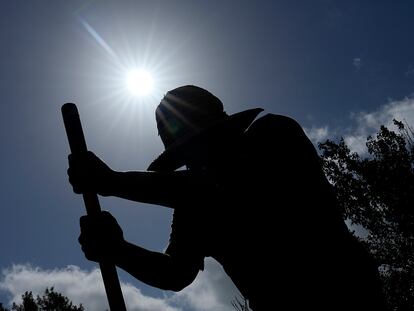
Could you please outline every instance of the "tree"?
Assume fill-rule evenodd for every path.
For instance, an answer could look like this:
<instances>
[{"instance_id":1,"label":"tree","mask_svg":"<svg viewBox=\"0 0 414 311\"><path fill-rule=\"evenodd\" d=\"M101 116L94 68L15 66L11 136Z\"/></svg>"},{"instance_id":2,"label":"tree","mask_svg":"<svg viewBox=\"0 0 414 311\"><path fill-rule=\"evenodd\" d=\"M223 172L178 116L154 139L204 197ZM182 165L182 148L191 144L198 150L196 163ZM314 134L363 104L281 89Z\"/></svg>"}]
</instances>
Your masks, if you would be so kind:
<instances>
[{"instance_id":1,"label":"tree","mask_svg":"<svg viewBox=\"0 0 414 311\"><path fill-rule=\"evenodd\" d=\"M328 140L319 145L323 165L325 173L335 188L344 219L348 220L353 225L363 226L367 233L359 237L377 261L385 295L392 310L414 310L414 143L414 134L412 128L398 121L394 120L397 130L393 131L382 125L376 136L368 136L366 143L368 153L363 156L351 151L345 142L343 138L338 142Z\"/></svg>"},{"instance_id":2,"label":"tree","mask_svg":"<svg viewBox=\"0 0 414 311\"><path fill-rule=\"evenodd\" d=\"M240 299L236 296L234 301L231 302L232 306L234 307L236 311L251 311L248 304L248 300L242 296L240 294Z\"/></svg>"},{"instance_id":3,"label":"tree","mask_svg":"<svg viewBox=\"0 0 414 311\"><path fill-rule=\"evenodd\" d=\"M47 288L42 296L37 295L36 299L34 299L32 292L25 292L22 296L22 303L18 305L14 302L12 306L12 310L19 311L84 311L82 304L78 307L72 304L72 302L66 297L61 294L62 293L55 292L53 287ZM10 311L4 308L0 302L0 311Z\"/></svg>"}]
</instances>

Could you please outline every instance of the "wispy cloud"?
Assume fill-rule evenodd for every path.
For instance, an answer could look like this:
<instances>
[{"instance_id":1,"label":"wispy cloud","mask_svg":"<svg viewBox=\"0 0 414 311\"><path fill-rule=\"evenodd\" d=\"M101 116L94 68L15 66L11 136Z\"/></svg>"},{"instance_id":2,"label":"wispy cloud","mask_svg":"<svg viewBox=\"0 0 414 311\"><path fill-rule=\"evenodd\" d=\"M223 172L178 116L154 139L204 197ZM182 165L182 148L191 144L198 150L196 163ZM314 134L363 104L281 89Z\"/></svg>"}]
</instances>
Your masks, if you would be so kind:
<instances>
[{"instance_id":1,"label":"wispy cloud","mask_svg":"<svg viewBox=\"0 0 414 311\"><path fill-rule=\"evenodd\" d=\"M74 266L58 269L44 269L27 265L15 265L2 271L2 276L0 280L0 290L5 292L11 296L9 303L21 301L21 295L26 291L32 291L34 295L42 294L46 287L54 287L56 291L63 293L75 304L83 304L87 311L100 311L108 309L107 300L99 270L86 271ZM131 284L120 282L128 311L174 311L191 310L228 311L232 310L231 303L237 292L233 284L216 262L211 259L206 259L206 270L200 273L194 283L178 293L166 293L165 297L157 298L144 295L138 288Z\"/></svg>"},{"instance_id":2,"label":"wispy cloud","mask_svg":"<svg viewBox=\"0 0 414 311\"><path fill-rule=\"evenodd\" d=\"M410 65L407 69L405 73L406 78L407 77L411 77L414 76L414 66L412 65Z\"/></svg>"},{"instance_id":3,"label":"wispy cloud","mask_svg":"<svg viewBox=\"0 0 414 311\"><path fill-rule=\"evenodd\" d=\"M352 63L354 67L357 70L355 71L359 71L361 69L362 65L362 59L358 57L357 57L355 58L354 58Z\"/></svg>"}]
</instances>

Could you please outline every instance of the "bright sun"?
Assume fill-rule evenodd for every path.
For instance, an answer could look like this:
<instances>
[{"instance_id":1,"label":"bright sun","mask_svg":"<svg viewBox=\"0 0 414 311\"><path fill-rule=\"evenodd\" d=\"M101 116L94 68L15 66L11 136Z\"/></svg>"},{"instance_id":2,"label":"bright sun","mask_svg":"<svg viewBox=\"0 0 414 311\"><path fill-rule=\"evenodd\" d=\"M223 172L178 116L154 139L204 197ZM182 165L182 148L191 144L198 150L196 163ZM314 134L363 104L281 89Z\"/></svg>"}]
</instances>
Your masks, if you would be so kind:
<instances>
[{"instance_id":1,"label":"bright sun","mask_svg":"<svg viewBox=\"0 0 414 311\"><path fill-rule=\"evenodd\" d=\"M127 85L128 89L132 95L139 96L145 96L150 94L153 89L153 79L151 75L148 71L141 69L134 69L136 70L131 70L127 75Z\"/></svg>"}]
</instances>

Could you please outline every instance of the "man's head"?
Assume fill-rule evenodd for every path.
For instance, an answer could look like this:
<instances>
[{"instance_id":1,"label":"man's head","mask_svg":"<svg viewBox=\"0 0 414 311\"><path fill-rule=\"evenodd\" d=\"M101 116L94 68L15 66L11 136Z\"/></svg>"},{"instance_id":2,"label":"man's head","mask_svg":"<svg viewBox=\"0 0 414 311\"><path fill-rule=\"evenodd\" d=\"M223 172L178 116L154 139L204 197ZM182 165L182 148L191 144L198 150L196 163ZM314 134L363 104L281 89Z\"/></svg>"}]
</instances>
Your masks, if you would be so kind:
<instances>
[{"instance_id":1,"label":"man's head","mask_svg":"<svg viewBox=\"0 0 414 311\"><path fill-rule=\"evenodd\" d=\"M215 96L203 88L191 85L187 85L169 91L161 101L156 110L156 118L158 131L166 150L156 159L152 162L148 169L154 171L169 171L177 169L185 165L189 168L201 168L217 164L226 147L231 145L233 141L245 131L255 118L263 109L259 108L246 110L229 116L224 110L222 102Z\"/></svg>"},{"instance_id":2,"label":"man's head","mask_svg":"<svg viewBox=\"0 0 414 311\"><path fill-rule=\"evenodd\" d=\"M224 111L222 102L215 96L203 88L191 85L187 85L169 91L164 97L156 110L156 117L158 132L163 142L166 149L172 146L173 144L189 138L199 133L203 130L224 119L227 115Z\"/></svg>"}]
</instances>

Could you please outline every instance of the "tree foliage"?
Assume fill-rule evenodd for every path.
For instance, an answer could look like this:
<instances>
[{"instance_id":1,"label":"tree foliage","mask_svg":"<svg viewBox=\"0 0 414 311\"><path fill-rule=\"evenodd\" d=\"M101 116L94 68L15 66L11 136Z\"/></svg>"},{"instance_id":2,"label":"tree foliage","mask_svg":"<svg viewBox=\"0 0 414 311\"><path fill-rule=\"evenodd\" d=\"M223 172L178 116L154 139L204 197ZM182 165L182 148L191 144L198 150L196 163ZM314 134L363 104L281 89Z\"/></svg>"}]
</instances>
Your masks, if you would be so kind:
<instances>
[{"instance_id":1,"label":"tree foliage","mask_svg":"<svg viewBox=\"0 0 414 311\"><path fill-rule=\"evenodd\" d=\"M84 311L82 304L79 307L72 304L72 302L66 297L61 294L62 293L55 292L53 287L47 288L42 296L37 295L34 299L32 292L25 292L22 296L22 303L20 304L13 303L11 310L20 311ZM3 307L0 302L0 311L10 311Z\"/></svg>"},{"instance_id":2,"label":"tree foliage","mask_svg":"<svg viewBox=\"0 0 414 311\"><path fill-rule=\"evenodd\" d=\"M369 136L366 142L367 154L361 155L351 151L343 138L338 142L329 140L319 145L324 171L336 190L337 195L344 218L354 225L362 226L366 231L366 235L359 237L372 253L378 264L388 302L392 310L414 310L414 143L413 129L401 122L394 120L397 130L393 131L382 125L376 136Z\"/></svg>"},{"instance_id":3,"label":"tree foliage","mask_svg":"<svg viewBox=\"0 0 414 311\"><path fill-rule=\"evenodd\" d=\"M236 296L234 300L231 303L233 307L236 311L251 311L251 309L249 307L248 300L242 296L240 294L240 298Z\"/></svg>"}]
</instances>

